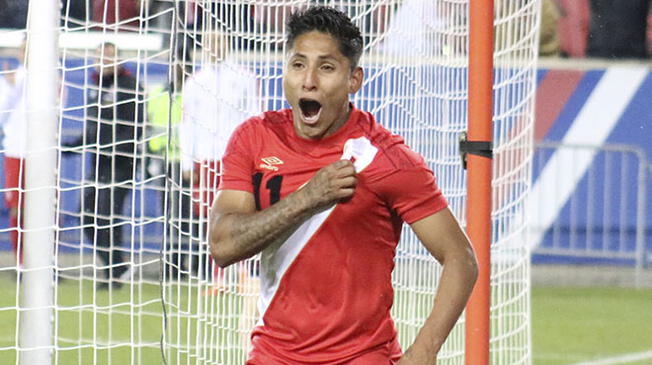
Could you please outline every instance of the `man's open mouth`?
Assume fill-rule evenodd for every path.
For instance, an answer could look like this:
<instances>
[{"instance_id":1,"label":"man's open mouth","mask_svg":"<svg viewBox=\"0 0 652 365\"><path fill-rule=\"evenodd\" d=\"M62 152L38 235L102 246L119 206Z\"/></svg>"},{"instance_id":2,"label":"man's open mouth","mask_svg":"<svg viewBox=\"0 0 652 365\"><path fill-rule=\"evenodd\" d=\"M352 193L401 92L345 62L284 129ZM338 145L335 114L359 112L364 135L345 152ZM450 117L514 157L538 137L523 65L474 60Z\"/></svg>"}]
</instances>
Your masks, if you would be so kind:
<instances>
[{"instance_id":1,"label":"man's open mouth","mask_svg":"<svg viewBox=\"0 0 652 365\"><path fill-rule=\"evenodd\" d=\"M301 110L302 120L307 124L314 124L318 121L321 111L322 107L320 103L313 99L303 98L299 100L299 106Z\"/></svg>"}]
</instances>

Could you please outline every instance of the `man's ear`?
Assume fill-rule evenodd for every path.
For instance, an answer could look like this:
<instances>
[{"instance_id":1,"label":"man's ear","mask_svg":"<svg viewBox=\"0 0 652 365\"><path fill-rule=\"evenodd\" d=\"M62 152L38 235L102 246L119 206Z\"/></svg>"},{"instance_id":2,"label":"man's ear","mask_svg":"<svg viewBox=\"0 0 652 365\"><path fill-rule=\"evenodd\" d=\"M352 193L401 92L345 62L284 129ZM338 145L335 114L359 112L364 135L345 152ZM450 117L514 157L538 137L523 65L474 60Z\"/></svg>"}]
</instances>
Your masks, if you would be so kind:
<instances>
[{"instance_id":1,"label":"man's ear","mask_svg":"<svg viewBox=\"0 0 652 365\"><path fill-rule=\"evenodd\" d=\"M351 73L351 75L349 81L349 90L348 90L350 94L356 93L361 88L364 77L364 72L362 68L360 67L356 67Z\"/></svg>"}]
</instances>

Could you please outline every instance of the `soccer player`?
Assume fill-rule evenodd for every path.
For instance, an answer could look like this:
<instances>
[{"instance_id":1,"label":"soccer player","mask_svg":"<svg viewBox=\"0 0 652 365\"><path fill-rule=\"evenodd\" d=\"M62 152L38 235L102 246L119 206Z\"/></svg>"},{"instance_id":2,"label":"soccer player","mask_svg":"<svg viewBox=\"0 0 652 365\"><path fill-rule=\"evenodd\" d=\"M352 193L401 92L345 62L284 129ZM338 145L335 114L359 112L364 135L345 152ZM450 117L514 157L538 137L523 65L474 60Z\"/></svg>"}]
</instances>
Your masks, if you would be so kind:
<instances>
[{"instance_id":1,"label":"soccer player","mask_svg":"<svg viewBox=\"0 0 652 365\"><path fill-rule=\"evenodd\" d=\"M287 55L283 81L284 94L291 108L278 111L269 111L245 121L232 135L223 160L223 176L210 216L210 247L213 258L222 268L261 252L261 294L259 306L261 318L252 334L253 347L247 365L322 364L376 365L385 364L435 364L438 351L463 310L478 273L475 258L468 240L451 212L423 158L408 148L401 137L392 134L377 123L372 115L356 108L349 102L349 95L361 89L364 73L357 63L362 52L362 38L359 30L343 12L327 7L313 7L290 16L287 26ZM444 267L433 309L412 345L402 355L390 311L393 301L391 278L394 257L403 222L407 222L427 249Z\"/></svg>"}]
</instances>

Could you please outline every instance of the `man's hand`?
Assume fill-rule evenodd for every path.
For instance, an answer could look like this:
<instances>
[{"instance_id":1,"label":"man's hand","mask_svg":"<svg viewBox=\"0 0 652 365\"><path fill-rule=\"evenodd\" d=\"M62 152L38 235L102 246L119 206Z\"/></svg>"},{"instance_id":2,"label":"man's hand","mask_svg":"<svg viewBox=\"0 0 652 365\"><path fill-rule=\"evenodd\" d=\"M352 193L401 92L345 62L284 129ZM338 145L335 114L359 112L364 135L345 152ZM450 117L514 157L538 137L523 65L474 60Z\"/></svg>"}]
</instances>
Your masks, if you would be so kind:
<instances>
[{"instance_id":1,"label":"man's hand","mask_svg":"<svg viewBox=\"0 0 652 365\"><path fill-rule=\"evenodd\" d=\"M397 364L398 365L435 365L437 361L436 360L436 353L434 356L432 352L421 350L416 348L413 344L403 355Z\"/></svg>"},{"instance_id":2,"label":"man's hand","mask_svg":"<svg viewBox=\"0 0 652 365\"><path fill-rule=\"evenodd\" d=\"M321 208L332 205L343 199L349 198L353 195L357 181L355 169L352 162L348 160L339 160L319 170L316 174L304 187L299 190L308 200L312 204L317 208Z\"/></svg>"}]
</instances>

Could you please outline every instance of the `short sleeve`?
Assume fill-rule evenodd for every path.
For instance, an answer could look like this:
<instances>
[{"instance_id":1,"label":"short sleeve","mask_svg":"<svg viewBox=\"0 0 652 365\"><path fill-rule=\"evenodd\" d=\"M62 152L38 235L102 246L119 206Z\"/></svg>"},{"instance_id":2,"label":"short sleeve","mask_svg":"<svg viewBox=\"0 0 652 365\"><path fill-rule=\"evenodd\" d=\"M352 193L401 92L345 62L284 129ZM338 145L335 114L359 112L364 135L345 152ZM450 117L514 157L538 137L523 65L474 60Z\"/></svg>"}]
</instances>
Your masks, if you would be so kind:
<instances>
[{"instance_id":1,"label":"short sleeve","mask_svg":"<svg viewBox=\"0 0 652 365\"><path fill-rule=\"evenodd\" d=\"M235 130L228 142L222 161L222 175L218 190L237 190L250 192L254 192L252 180L253 168L252 149L250 145L251 137L248 132L247 123L245 122Z\"/></svg>"},{"instance_id":2,"label":"short sleeve","mask_svg":"<svg viewBox=\"0 0 652 365\"><path fill-rule=\"evenodd\" d=\"M413 167L398 170L387 176L382 179L382 184L381 193L383 197L389 205L406 223L411 224L421 219L431 215L447 207L447 202L437 184L433 173L424 165L418 165Z\"/></svg>"}]
</instances>

